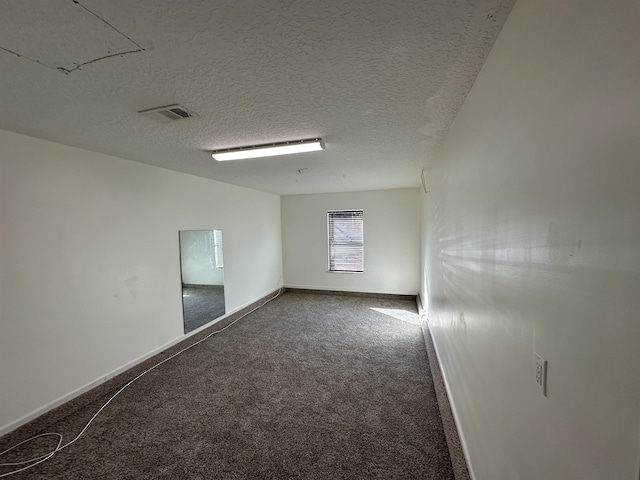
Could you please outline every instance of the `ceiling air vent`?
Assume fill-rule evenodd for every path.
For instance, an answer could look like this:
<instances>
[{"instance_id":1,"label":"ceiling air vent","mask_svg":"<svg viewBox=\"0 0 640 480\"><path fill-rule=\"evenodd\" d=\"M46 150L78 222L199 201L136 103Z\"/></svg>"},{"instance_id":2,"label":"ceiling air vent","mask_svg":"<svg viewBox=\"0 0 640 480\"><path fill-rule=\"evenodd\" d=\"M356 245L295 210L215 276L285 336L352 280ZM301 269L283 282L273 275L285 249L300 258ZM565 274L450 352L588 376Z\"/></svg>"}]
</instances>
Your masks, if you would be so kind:
<instances>
[{"instance_id":1,"label":"ceiling air vent","mask_svg":"<svg viewBox=\"0 0 640 480\"><path fill-rule=\"evenodd\" d=\"M176 120L180 120L186 118L193 117L194 115L186 110L185 108L179 105L168 105L170 106L159 107L138 112L138 113L149 116L157 120L165 123Z\"/></svg>"}]
</instances>

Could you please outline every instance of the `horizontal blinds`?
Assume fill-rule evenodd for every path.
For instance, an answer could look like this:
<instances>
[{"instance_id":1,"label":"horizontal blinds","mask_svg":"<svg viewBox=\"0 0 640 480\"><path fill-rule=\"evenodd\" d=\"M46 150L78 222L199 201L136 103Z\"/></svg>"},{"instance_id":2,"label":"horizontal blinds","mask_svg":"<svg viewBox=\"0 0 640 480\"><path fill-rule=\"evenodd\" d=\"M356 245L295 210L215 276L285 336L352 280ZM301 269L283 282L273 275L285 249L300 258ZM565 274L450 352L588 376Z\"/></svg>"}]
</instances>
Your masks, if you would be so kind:
<instances>
[{"instance_id":1,"label":"horizontal blinds","mask_svg":"<svg viewBox=\"0 0 640 480\"><path fill-rule=\"evenodd\" d=\"M328 212L328 232L329 254L329 271L364 272L363 238L363 210L348 210L346 211L332 211Z\"/></svg>"}]
</instances>

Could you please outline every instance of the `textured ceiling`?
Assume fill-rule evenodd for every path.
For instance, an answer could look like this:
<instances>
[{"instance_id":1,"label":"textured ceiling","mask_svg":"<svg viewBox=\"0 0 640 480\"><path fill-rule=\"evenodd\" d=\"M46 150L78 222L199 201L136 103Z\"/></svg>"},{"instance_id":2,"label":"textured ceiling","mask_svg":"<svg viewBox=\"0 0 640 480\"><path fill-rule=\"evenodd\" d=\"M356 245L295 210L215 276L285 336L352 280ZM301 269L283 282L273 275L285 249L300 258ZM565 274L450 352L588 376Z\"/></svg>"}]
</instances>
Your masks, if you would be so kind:
<instances>
[{"instance_id":1,"label":"textured ceiling","mask_svg":"<svg viewBox=\"0 0 640 480\"><path fill-rule=\"evenodd\" d=\"M430 163L505 20L514 0L406 0L401 2L365 0L286 1L270 0L238 0L234 1L174 0L2 0L0 22L0 128L162 167L279 194L312 193L412 187L419 186L421 169ZM325 151L234 162L215 162L207 150L307 138L322 137L327 145ZM157 122L136 112L177 102L197 116L169 123Z\"/></svg>"}]
</instances>

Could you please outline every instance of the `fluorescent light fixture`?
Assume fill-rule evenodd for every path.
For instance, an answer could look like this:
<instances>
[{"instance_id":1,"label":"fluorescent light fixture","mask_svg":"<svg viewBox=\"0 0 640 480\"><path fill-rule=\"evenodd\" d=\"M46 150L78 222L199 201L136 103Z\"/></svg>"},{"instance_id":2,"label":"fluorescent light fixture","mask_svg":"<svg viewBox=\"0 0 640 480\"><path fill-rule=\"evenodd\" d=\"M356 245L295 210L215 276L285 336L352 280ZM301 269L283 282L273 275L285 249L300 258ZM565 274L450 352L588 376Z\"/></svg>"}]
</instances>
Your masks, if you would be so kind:
<instances>
[{"instance_id":1,"label":"fluorescent light fixture","mask_svg":"<svg viewBox=\"0 0 640 480\"><path fill-rule=\"evenodd\" d=\"M260 145L256 146L241 147L212 151L212 157L216 160L223 161L264 157L316 151L324 149L324 142L319 138L305 140L293 141Z\"/></svg>"}]
</instances>

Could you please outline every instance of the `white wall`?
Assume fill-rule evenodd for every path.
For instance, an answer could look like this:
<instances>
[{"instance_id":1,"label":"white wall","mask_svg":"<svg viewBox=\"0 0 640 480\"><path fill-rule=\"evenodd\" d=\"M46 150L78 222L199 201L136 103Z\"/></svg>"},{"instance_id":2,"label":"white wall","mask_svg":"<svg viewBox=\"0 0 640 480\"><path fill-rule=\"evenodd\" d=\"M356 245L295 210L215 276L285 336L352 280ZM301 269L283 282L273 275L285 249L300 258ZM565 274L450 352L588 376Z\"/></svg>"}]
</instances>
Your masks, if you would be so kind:
<instances>
[{"instance_id":1,"label":"white wall","mask_svg":"<svg viewBox=\"0 0 640 480\"><path fill-rule=\"evenodd\" d=\"M282 283L280 197L19 135L0 130L0 256L1 353L0 372L0 434L17 425L25 419L133 361L183 336L178 230L221 228L224 232L227 312L233 311L279 288Z\"/></svg>"},{"instance_id":2,"label":"white wall","mask_svg":"<svg viewBox=\"0 0 640 480\"><path fill-rule=\"evenodd\" d=\"M429 192L422 189L420 191L420 205L421 227L421 235L420 264L421 268L419 293L422 303L423 311L419 313L422 315L422 321L424 321L428 315L429 301L428 272L428 261L429 245L427 241L430 223L428 218L429 216Z\"/></svg>"},{"instance_id":3,"label":"white wall","mask_svg":"<svg viewBox=\"0 0 640 480\"><path fill-rule=\"evenodd\" d=\"M208 230L188 230L180 232L181 271L183 284L202 285L224 285L224 269L216 269L215 260L215 254L213 240L213 229Z\"/></svg>"},{"instance_id":4,"label":"white wall","mask_svg":"<svg viewBox=\"0 0 640 480\"><path fill-rule=\"evenodd\" d=\"M434 337L476 480L553 480L635 480L639 478L640 362L640 31L640 1L605 2L597 0L518 0L497 42L447 136L437 162L432 167L428 245L430 312ZM548 397L544 397L534 388L534 350L548 360Z\"/></svg>"},{"instance_id":5,"label":"white wall","mask_svg":"<svg viewBox=\"0 0 640 480\"><path fill-rule=\"evenodd\" d=\"M282 216L283 262L285 285L290 287L365 292L403 294L417 294L419 287L420 232L420 210L418 189L396 189L379 191L283 196L281 200ZM364 273L328 273L327 210L364 209Z\"/></svg>"}]
</instances>

